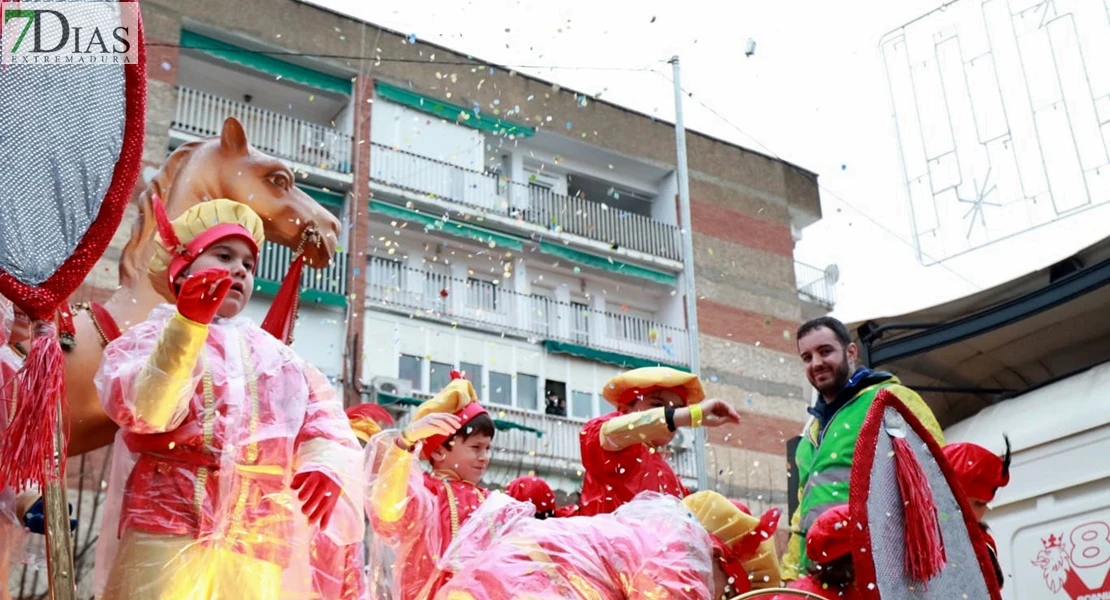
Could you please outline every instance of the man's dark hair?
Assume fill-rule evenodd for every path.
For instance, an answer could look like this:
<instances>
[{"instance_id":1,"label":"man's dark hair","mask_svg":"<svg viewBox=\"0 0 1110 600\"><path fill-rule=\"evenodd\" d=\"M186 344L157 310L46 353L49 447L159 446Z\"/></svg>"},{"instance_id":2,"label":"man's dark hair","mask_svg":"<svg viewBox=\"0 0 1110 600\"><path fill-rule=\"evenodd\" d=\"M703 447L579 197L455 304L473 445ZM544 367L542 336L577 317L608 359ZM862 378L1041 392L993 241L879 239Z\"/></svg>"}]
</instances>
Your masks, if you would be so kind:
<instances>
[{"instance_id":1,"label":"man's dark hair","mask_svg":"<svg viewBox=\"0 0 1110 600\"><path fill-rule=\"evenodd\" d=\"M839 342L845 349L852 341L851 336L845 324L836 318L828 316L822 316L808 321L802 324L798 329L796 335L796 340L800 341L804 336L820 328L826 328L833 332Z\"/></svg>"},{"instance_id":2,"label":"man's dark hair","mask_svg":"<svg viewBox=\"0 0 1110 600\"><path fill-rule=\"evenodd\" d=\"M451 448L456 441L464 442L471 437L477 435L482 435L493 438L496 431L495 425L488 413L482 413L472 419L444 442L444 448Z\"/></svg>"}]
</instances>

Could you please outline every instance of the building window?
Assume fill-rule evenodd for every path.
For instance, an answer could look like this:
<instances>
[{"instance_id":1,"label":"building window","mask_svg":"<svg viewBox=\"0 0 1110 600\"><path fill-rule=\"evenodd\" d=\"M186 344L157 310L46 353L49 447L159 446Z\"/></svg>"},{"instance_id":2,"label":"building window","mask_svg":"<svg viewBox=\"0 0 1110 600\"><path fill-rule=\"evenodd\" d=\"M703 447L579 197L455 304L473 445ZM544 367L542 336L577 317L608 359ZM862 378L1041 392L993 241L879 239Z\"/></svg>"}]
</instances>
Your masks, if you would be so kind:
<instances>
[{"instance_id":1,"label":"building window","mask_svg":"<svg viewBox=\"0 0 1110 600\"><path fill-rule=\"evenodd\" d=\"M533 375L523 374L518 373L516 378L517 406L522 409L532 411L538 410L538 377ZM493 385L491 378L491 386Z\"/></svg>"},{"instance_id":2,"label":"building window","mask_svg":"<svg viewBox=\"0 0 1110 600\"><path fill-rule=\"evenodd\" d=\"M593 394L588 392L572 391L571 416L579 418L589 418L593 416Z\"/></svg>"},{"instance_id":3,"label":"building window","mask_svg":"<svg viewBox=\"0 0 1110 600\"><path fill-rule=\"evenodd\" d=\"M491 403L511 406L512 402L512 379L510 375L496 372L490 372L489 377L490 388L489 401Z\"/></svg>"},{"instance_id":4,"label":"building window","mask_svg":"<svg viewBox=\"0 0 1110 600\"><path fill-rule=\"evenodd\" d=\"M476 395L479 399L483 399L482 378L482 365L464 362L460 364L460 369L463 373L465 378L471 382L475 389Z\"/></svg>"},{"instance_id":5,"label":"building window","mask_svg":"<svg viewBox=\"0 0 1110 600\"><path fill-rule=\"evenodd\" d=\"M430 388L428 391L432 393L437 393L443 389L450 383L451 379L450 374L454 367L450 364L436 362L432 361L430 367Z\"/></svg>"},{"instance_id":6,"label":"building window","mask_svg":"<svg viewBox=\"0 0 1110 600\"><path fill-rule=\"evenodd\" d=\"M480 279L472 278L468 278L467 283L467 306L473 308L489 312L497 311L499 304L499 293L498 286L492 282Z\"/></svg>"},{"instance_id":7,"label":"building window","mask_svg":"<svg viewBox=\"0 0 1110 600\"><path fill-rule=\"evenodd\" d=\"M571 320L571 335L574 342L580 344L589 344L589 320L590 310L587 304L576 302L571 302L571 309L572 313Z\"/></svg>"},{"instance_id":8,"label":"building window","mask_svg":"<svg viewBox=\"0 0 1110 600\"><path fill-rule=\"evenodd\" d=\"M413 390L422 390L422 358L415 356L402 354L399 358L399 378L411 382Z\"/></svg>"}]
</instances>

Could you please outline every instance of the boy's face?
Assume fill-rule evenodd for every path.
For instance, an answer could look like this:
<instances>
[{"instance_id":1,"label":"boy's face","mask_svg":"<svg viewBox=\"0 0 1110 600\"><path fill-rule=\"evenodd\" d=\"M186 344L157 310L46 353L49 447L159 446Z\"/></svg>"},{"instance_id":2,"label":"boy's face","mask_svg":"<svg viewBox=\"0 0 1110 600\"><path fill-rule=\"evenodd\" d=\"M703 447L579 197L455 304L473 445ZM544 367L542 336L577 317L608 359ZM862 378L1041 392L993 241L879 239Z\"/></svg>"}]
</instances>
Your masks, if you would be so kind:
<instances>
[{"instance_id":1,"label":"boy's face","mask_svg":"<svg viewBox=\"0 0 1110 600\"><path fill-rule=\"evenodd\" d=\"M175 283L180 286L189 273L195 273L211 268L220 268L228 270L233 283L228 294L217 312L218 316L228 318L238 315L246 306L252 294L254 278L253 274L256 263L256 257L247 242L238 238L231 237L220 240L208 248L192 262L183 274Z\"/></svg>"},{"instance_id":2,"label":"boy's face","mask_svg":"<svg viewBox=\"0 0 1110 600\"><path fill-rule=\"evenodd\" d=\"M680 408L686 406L686 402L676 393L670 390L654 390L638 398L633 402L622 408L621 412L627 413L644 411L656 408Z\"/></svg>"},{"instance_id":3,"label":"boy's face","mask_svg":"<svg viewBox=\"0 0 1110 600\"><path fill-rule=\"evenodd\" d=\"M480 433L476 433L464 439L460 436L455 438L452 442L444 445L431 454L431 462L434 469L447 469L458 475L461 480L477 485L489 465L492 442L492 437Z\"/></svg>"}]
</instances>

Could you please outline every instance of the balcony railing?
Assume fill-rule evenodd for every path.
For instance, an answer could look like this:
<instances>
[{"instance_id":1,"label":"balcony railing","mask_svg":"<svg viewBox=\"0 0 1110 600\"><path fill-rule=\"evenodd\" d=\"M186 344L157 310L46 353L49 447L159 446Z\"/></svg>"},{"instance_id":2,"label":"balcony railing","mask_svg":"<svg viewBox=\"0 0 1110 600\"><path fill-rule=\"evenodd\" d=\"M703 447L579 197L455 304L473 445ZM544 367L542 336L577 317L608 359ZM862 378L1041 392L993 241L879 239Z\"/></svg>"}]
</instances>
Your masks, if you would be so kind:
<instances>
[{"instance_id":1,"label":"balcony railing","mask_svg":"<svg viewBox=\"0 0 1110 600\"><path fill-rule=\"evenodd\" d=\"M347 253L336 253L327 267L320 269L314 269L306 265L302 273L302 294L316 292L340 298L345 297L347 292ZM284 278L292 261L292 249L266 241L260 252L255 274L255 279L280 284Z\"/></svg>"},{"instance_id":2,"label":"balcony railing","mask_svg":"<svg viewBox=\"0 0 1110 600\"><path fill-rule=\"evenodd\" d=\"M584 305L563 303L541 296L523 294L486 281L454 278L442 273L405 267L401 263L375 257L370 262L367 284L367 300L456 322L533 338L565 341L602 350L651 359L666 363L685 365L689 363L689 336L686 330L630 315L594 310Z\"/></svg>"},{"instance_id":3,"label":"balcony railing","mask_svg":"<svg viewBox=\"0 0 1110 600\"><path fill-rule=\"evenodd\" d=\"M581 468L580 434L586 419L556 416L489 403L486 407L493 418L541 431L543 435L539 436L530 431L512 430L499 431L493 440L493 464L508 465L518 468L520 476L533 471L539 474L554 471L565 473L574 473ZM672 452L667 458L679 476L688 480L697 480L697 467L695 451L688 448ZM403 428L410 422L412 410L408 409L398 420L398 427Z\"/></svg>"},{"instance_id":4,"label":"balcony railing","mask_svg":"<svg viewBox=\"0 0 1110 600\"><path fill-rule=\"evenodd\" d=\"M831 309L835 304L835 285L828 277L825 270L800 262L794 261L797 289L801 298L824 306Z\"/></svg>"},{"instance_id":5,"label":"balcony railing","mask_svg":"<svg viewBox=\"0 0 1110 600\"><path fill-rule=\"evenodd\" d=\"M203 137L219 135L226 117L234 117L241 122L250 143L263 152L298 163L345 174L351 173L352 136L337 130L193 89L179 87L176 111L172 127L188 134Z\"/></svg>"},{"instance_id":6,"label":"balcony railing","mask_svg":"<svg viewBox=\"0 0 1110 600\"><path fill-rule=\"evenodd\" d=\"M493 214L507 217L604 243L615 248L625 248L668 259L681 260L681 239L678 227L645 216L610 207L602 203L552 192L544 188L507 180L497 175L468 169L445 162L374 143L371 149L371 181L404 190L453 202Z\"/></svg>"}]
</instances>

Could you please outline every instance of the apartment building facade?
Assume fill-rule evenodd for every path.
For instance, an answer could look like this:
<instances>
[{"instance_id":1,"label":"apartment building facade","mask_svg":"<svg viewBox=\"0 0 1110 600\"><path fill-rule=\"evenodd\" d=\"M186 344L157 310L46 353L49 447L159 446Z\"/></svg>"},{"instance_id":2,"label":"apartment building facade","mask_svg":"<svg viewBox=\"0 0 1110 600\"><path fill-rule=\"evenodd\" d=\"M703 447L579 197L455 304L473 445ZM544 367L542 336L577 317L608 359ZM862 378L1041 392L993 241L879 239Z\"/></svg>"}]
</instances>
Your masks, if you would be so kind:
<instances>
[{"instance_id":1,"label":"apartment building facade","mask_svg":"<svg viewBox=\"0 0 1110 600\"><path fill-rule=\"evenodd\" d=\"M821 217L815 175L792 165L692 131L687 134L700 335L692 340L684 311L681 228L677 208L673 126L655 119L401 34L292 0L242 0L230 11L215 2L145 1L142 8L148 45L147 175L181 143L217 134L226 116L237 117L254 147L287 161L297 175L298 185L343 222L339 253L329 268L306 271L295 348L334 379L351 401L389 402L404 423L409 405L441 388L454 368L466 372L501 425L489 485L502 485L517 475L535 471L569 494L581 481L577 431L585 420L609 410L599 393L606 379L629 367L660 364L689 368L690 344L699 343L702 375L709 395L734 400L744 419L738 429L710 431L707 463L710 485L759 509L786 504L785 441L801 430L809 395L791 338L800 320L832 301L802 281L815 274L794 263L793 245L801 230ZM266 244L250 313L260 320L289 263L290 249ZM86 298L101 299L115 287L114 261L126 236L124 232L81 292ZM691 486L697 474L692 435L675 440L670 457ZM565 415L547 414L548 397L564 402Z\"/></svg>"}]
</instances>

